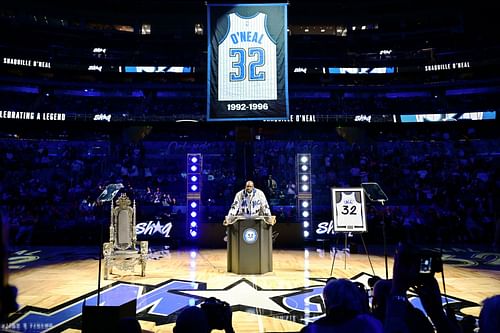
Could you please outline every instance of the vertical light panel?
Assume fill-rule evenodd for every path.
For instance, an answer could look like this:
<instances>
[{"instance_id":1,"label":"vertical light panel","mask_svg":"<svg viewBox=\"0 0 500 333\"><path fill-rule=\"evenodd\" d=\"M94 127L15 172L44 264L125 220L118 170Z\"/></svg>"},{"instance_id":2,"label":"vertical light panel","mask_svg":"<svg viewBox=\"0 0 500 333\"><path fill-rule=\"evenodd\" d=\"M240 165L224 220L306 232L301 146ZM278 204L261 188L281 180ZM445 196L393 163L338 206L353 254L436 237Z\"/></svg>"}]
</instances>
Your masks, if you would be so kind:
<instances>
[{"instance_id":1,"label":"vertical light panel","mask_svg":"<svg viewBox=\"0 0 500 333\"><path fill-rule=\"evenodd\" d=\"M296 181L297 193L298 221L303 225L303 235L305 239L309 239L312 235L312 194L311 171L311 154L305 153L300 153L296 155Z\"/></svg>"},{"instance_id":2,"label":"vertical light panel","mask_svg":"<svg viewBox=\"0 0 500 333\"><path fill-rule=\"evenodd\" d=\"M186 219L187 225L187 234L188 239L194 239L198 237L199 233L199 226L201 195L201 189L202 159L202 154L198 153L189 153L187 156L187 187L186 191L187 201Z\"/></svg>"}]
</instances>

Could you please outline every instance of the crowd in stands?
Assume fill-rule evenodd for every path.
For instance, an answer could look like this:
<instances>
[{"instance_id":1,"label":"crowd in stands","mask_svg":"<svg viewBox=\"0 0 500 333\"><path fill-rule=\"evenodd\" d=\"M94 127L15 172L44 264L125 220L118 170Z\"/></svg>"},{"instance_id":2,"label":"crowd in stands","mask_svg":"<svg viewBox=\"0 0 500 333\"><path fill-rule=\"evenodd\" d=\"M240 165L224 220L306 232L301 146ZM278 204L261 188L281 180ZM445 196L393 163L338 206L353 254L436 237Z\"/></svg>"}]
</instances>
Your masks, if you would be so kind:
<instances>
[{"instance_id":1,"label":"crowd in stands","mask_svg":"<svg viewBox=\"0 0 500 333\"><path fill-rule=\"evenodd\" d=\"M369 241L376 243L381 223L385 223L389 242L403 239L412 243L492 244L498 231L499 146L498 137L493 131L478 127L435 127L410 127L398 130L330 129L308 131L293 127L282 136L263 131L258 138L252 138L252 177L258 187L263 189L269 197L273 214L278 215L281 222L295 222L296 195L295 160L298 153L311 153L314 171L312 175L314 218L318 221L331 220L330 187L358 187L362 182L371 181L379 183L390 199L387 204L368 203ZM213 140L200 140L206 133L202 133L196 138L174 136L166 132L139 140L118 140L108 135L70 140L63 135L43 138L9 136L6 130L0 141L1 208L2 222L10 224L10 243L14 247L22 245L96 242L96 229L109 220L109 205L97 202L96 198L109 183L123 183L139 207L138 212L147 207L152 208L156 214L182 214L186 204L186 154L195 152L203 154L203 170L202 219L220 223L241 183L237 173L240 159L238 138L231 131L214 135ZM380 279L370 286L342 279L332 279L326 283L323 292L324 316L304 326L301 332L374 332L403 333L411 332L472 333L478 326L480 333L499 332L500 295L484 299L478 322L469 316L457 317L450 307L443 305L438 283L434 276L420 277L405 245L400 245L396 253L392 279ZM230 304L211 299L218 311L210 312L203 304L187 308L178 315L175 332L192 332L194 323L198 332L210 332L213 328L233 332ZM422 307L417 309L409 299L410 293L421 300Z\"/></svg>"},{"instance_id":2,"label":"crowd in stands","mask_svg":"<svg viewBox=\"0 0 500 333\"><path fill-rule=\"evenodd\" d=\"M2 196L2 216L9 221L13 235L12 244L29 244L33 241L34 236L51 235L50 240L56 242L60 241L64 230L66 235L78 235L78 231L86 231L79 236L86 237L92 232L85 226L91 226L96 222L95 203L97 185L106 168L103 156L109 154L109 142L105 141L31 140L11 139L4 139L0 142L1 160L1 170L2 178L0 183Z\"/></svg>"},{"instance_id":3,"label":"crowd in stands","mask_svg":"<svg viewBox=\"0 0 500 333\"><path fill-rule=\"evenodd\" d=\"M427 133L428 137L412 136L392 138L383 134L361 143L350 143L345 140L313 141L260 141L255 144L256 167L256 179L264 179L269 173L278 182L277 191L285 197L296 191L291 184L295 184L294 164L296 153L312 153L314 171L312 175L313 201L317 214L328 221L331 217L330 187L359 187L362 182L377 181L389 197L389 202L385 209L369 203L369 220L376 229L383 218L391 234L396 239L404 239L406 235L419 242L430 242L440 240L447 242L471 242L494 241L489 237L494 234L497 217L495 206L495 194L498 190L498 140L494 138L478 139L472 130L468 129L463 132L441 132Z\"/></svg>"},{"instance_id":4,"label":"crowd in stands","mask_svg":"<svg viewBox=\"0 0 500 333\"><path fill-rule=\"evenodd\" d=\"M300 130L293 131L286 137L261 138L253 141L253 181L269 195L272 211L283 222L294 222L296 199L295 158L298 153L311 153L313 169L312 181L314 216L317 221L329 221L331 217L330 187L359 187L361 183L371 181L379 183L390 199L384 208L375 203L367 203L368 219L375 231L385 221L389 240L404 239L425 243L440 241L451 243L492 243L497 221L495 202L498 189L498 138L480 133L472 128L426 131L409 129L401 131L345 133L339 129L307 134ZM237 179L238 161L238 144L233 133L225 133L230 140L204 141L169 137L168 132L151 139L115 143L116 139L106 138L81 140L4 138L0 142L3 211L18 232L14 240L20 243L33 241L33 230L52 238L55 231L75 230L66 234L87 237L85 232L76 232L101 223L99 219L107 217L107 206L99 205L95 200L106 184L123 183L131 191L139 206L157 207L159 216L163 211L185 213L186 193L186 153L203 153L203 175L202 211L207 222L220 220L230 205L234 194L244 180ZM268 186L270 176L272 188Z\"/></svg>"}]
</instances>

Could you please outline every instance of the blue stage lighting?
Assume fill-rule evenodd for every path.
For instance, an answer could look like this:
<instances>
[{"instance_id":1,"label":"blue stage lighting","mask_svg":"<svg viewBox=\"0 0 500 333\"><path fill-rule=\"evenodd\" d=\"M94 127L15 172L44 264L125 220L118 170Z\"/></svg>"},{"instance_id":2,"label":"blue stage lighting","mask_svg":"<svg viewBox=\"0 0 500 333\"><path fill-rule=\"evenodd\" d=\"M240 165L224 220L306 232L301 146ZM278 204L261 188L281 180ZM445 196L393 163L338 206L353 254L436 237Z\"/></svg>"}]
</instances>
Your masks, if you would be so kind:
<instances>
[{"instance_id":1,"label":"blue stage lighting","mask_svg":"<svg viewBox=\"0 0 500 333\"><path fill-rule=\"evenodd\" d=\"M202 185L201 182L202 163L203 159L201 154L198 153L194 154L188 154L187 159L187 191L186 193L188 206L187 217L186 223L188 235L192 238L196 238L199 233L198 229L200 214L201 190Z\"/></svg>"},{"instance_id":2,"label":"blue stage lighting","mask_svg":"<svg viewBox=\"0 0 500 333\"><path fill-rule=\"evenodd\" d=\"M296 186L298 190L297 196L298 222L301 222L303 226L303 234L305 238L311 237L312 233L312 194L311 169L312 160L311 159L311 154L307 153L296 154Z\"/></svg>"}]
</instances>

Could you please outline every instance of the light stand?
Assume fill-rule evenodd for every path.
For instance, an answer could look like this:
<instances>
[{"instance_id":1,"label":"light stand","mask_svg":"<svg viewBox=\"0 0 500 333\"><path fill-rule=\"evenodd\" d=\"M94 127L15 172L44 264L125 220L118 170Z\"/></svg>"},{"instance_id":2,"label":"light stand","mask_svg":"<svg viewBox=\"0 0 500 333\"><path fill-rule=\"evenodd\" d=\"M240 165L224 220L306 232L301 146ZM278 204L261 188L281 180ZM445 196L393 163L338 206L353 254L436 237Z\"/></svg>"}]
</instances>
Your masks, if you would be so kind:
<instances>
[{"instance_id":1,"label":"light stand","mask_svg":"<svg viewBox=\"0 0 500 333\"><path fill-rule=\"evenodd\" d=\"M364 190L369 200L373 202L380 202L382 206L382 227L383 245L383 249L385 261L385 267L386 279L388 279L388 262L387 251L386 236L385 215L385 211L384 213L385 208L384 204L388 199L387 195L386 195L377 183L371 182L363 183L362 182L361 186Z\"/></svg>"},{"instance_id":2,"label":"light stand","mask_svg":"<svg viewBox=\"0 0 500 333\"><path fill-rule=\"evenodd\" d=\"M385 274L387 280L388 278L388 257L387 253L386 236L385 214L385 209L384 204L385 200L376 200L379 201L381 203L382 207L382 226L383 244L383 248L385 263Z\"/></svg>"}]
</instances>

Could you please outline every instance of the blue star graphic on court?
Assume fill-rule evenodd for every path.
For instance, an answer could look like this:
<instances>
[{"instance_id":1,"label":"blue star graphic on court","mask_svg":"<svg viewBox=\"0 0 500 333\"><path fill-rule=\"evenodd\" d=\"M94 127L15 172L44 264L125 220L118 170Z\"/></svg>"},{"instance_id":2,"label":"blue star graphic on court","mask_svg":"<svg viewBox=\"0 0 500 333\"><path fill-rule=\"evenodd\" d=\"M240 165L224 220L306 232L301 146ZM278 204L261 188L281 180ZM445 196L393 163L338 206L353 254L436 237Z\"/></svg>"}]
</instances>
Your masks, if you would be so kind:
<instances>
[{"instance_id":1,"label":"blue star graphic on court","mask_svg":"<svg viewBox=\"0 0 500 333\"><path fill-rule=\"evenodd\" d=\"M245 279L242 279L224 289L195 290L179 291L179 293L186 294L203 298L207 298L214 297L229 303L232 306L241 306L285 313L289 313L289 311L271 299L271 298L287 295L298 291L291 289L279 290L275 289L271 290L264 290Z\"/></svg>"}]
</instances>

